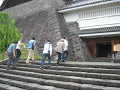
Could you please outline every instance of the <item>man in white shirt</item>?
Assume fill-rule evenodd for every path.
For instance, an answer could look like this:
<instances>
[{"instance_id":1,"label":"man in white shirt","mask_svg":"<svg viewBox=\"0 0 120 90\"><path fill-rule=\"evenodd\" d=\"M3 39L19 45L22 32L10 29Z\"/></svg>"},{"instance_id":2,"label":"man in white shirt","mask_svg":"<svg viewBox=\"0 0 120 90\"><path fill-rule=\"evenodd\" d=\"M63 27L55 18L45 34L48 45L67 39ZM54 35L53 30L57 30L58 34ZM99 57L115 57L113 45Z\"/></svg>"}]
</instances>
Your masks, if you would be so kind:
<instances>
[{"instance_id":1,"label":"man in white shirt","mask_svg":"<svg viewBox=\"0 0 120 90\"><path fill-rule=\"evenodd\" d=\"M62 57L62 61L65 62L69 55L68 46L67 36L66 38L65 36L64 41L65 45L64 50ZM63 55L67 54L66 55L66 56Z\"/></svg>"},{"instance_id":2,"label":"man in white shirt","mask_svg":"<svg viewBox=\"0 0 120 90\"><path fill-rule=\"evenodd\" d=\"M48 62L48 66L52 66L50 65L51 61L52 49L52 44L50 44L50 40L48 40L47 43L44 44L43 55L43 57L41 63L40 69L43 69L44 62L46 57L48 57L49 61Z\"/></svg>"},{"instance_id":3,"label":"man in white shirt","mask_svg":"<svg viewBox=\"0 0 120 90\"><path fill-rule=\"evenodd\" d=\"M18 42L17 46L16 47L17 54L16 58L18 62L20 55L21 57L21 50L20 46L24 46L24 44L21 44L21 43L23 39L20 39Z\"/></svg>"}]
</instances>

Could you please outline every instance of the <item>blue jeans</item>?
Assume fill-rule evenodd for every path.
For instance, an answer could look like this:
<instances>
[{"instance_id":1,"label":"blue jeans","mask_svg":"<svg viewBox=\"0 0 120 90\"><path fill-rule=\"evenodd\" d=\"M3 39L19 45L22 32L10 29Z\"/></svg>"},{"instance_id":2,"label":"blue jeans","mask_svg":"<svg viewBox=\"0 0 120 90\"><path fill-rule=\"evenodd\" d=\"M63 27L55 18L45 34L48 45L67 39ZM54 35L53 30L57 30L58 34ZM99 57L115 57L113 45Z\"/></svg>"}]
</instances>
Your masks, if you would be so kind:
<instances>
[{"instance_id":1,"label":"blue jeans","mask_svg":"<svg viewBox=\"0 0 120 90\"><path fill-rule=\"evenodd\" d=\"M61 60L61 53L57 52L58 56L57 64L59 65L59 61Z\"/></svg>"},{"instance_id":2,"label":"blue jeans","mask_svg":"<svg viewBox=\"0 0 120 90\"><path fill-rule=\"evenodd\" d=\"M19 59L20 55L21 57L21 53L20 49L16 49L17 53L16 59Z\"/></svg>"},{"instance_id":3,"label":"blue jeans","mask_svg":"<svg viewBox=\"0 0 120 90\"><path fill-rule=\"evenodd\" d=\"M64 51L62 57L62 61L63 59L66 60L67 59L69 55L69 51L65 50L67 51ZM66 55L66 56L63 55L67 54Z\"/></svg>"},{"instance_id":4,"label":"blue jeans","mask_svg":"<svg viewBox=\"0 0 120 90\"><path fill-rule=\"evenodd\" d=\"M48 63L49 66L51 62L51 60L50 53L46 53L42 55L44 56L43 57L41 63L41 67L43 67L45 59L46 59L47 56L49 60Z\"/></svg>"},{"instance_id":5,"label":"blue jeans","mask_svg":"<svg viewBox=\"0 0 120 90\"><path fill-rule=\"evenodd\" d=\"M14 61L13 58L13 53L8 53L8 55L9 59L7 64L7 68L10 68L10 66L13 59L13 65L17 64L16 63L15 59Z\"/></svg>"}]
</instances>

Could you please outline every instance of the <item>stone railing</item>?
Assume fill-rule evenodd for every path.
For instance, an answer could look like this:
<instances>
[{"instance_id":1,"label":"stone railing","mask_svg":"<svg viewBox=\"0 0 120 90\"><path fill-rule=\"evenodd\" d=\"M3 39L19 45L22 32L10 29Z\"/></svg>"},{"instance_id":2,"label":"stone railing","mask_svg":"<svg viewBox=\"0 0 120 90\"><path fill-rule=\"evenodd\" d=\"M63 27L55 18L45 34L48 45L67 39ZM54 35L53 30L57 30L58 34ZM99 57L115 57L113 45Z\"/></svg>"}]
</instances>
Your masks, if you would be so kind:
<instances>
[{"instance_id":1,"label":"stone railing","mask_svg":"<svg viewBox=\"0 0 120 90\"><path fill-rule=\"evenodd\" d=\"M5 58L6 53L1 53L3 54L0 54L1 57L2 55L2 59L0 60L4 60Z\"/></svg>"},{"instance_id":2,"label":"stone railing","mask_svg":"<svg viewBox=\"0 0 120 90\"><path fill-rule=\"evenodd\" d=\"M1 55L0 53L0 57L2 57L0 60L0 65L5 64L7 61L8 63L8 58L5 58L6 53L2 53Z\"/></svg>"}]
</instances>

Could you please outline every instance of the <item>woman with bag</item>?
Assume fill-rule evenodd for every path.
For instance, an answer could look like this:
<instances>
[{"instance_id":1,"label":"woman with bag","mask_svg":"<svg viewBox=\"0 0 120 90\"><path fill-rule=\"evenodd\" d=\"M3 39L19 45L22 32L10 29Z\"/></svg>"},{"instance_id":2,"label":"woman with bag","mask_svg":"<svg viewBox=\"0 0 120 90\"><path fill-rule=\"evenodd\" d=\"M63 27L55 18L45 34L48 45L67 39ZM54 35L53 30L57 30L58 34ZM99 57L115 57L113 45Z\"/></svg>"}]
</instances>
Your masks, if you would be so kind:
<instances>
[{"instance_id":1,"label":"woman with bag","mask_svg":"<svg viewBox=\"0 0 120 90\"><path fill-rule=\"evenodd\" d=\"M61 61L61 56L64 51L65 44L64 43L64 39L61 39L57 44L56 48L55 49L55 50L58 55L58 59L56 65L57 67L59 64L60 59Z\"/></svg>"}]
</instances>

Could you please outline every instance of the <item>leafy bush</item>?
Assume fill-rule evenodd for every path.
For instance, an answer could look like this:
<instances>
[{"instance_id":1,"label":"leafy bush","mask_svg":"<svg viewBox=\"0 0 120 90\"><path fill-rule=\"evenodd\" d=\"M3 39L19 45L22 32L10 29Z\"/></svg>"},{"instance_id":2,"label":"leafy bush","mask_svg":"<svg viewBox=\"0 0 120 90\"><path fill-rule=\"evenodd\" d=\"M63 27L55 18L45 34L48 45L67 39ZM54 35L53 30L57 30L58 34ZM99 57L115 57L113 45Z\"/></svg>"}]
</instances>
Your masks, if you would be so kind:
<instances>
[{"instance_id":1,"label":"leafy bush","mask_svg":"<svg viewBox=\"0 0 120 90\"><path fill-rule=\"evenodd\" d=\"M18 31L23 29L17 28L19 29L17 29L14 24L15 24L15 20L14 19L10 19L10 17L8 13L6 12L0 12L0 53L4 53L2 52L6 51L10 44L11 44L15 41L21 40L20 39L23 34Z\"/></svg>"}]
</instances>

